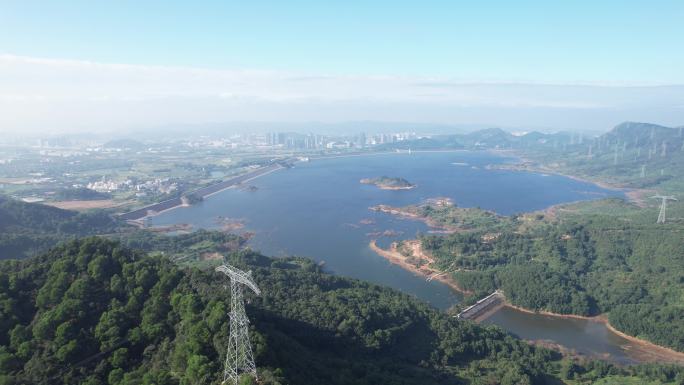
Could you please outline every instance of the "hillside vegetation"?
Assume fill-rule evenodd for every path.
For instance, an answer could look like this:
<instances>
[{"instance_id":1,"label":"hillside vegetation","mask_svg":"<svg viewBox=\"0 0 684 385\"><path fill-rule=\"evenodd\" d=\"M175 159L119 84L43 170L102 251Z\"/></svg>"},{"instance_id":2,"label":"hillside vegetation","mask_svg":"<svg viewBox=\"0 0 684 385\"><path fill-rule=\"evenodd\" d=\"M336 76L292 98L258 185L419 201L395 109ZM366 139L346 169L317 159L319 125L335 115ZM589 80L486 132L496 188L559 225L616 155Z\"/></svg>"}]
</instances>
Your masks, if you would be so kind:
<instances>
[{"instance_id":1,"label":"hillside vegetation","mask_svg":"<svg viewBox=\"0 0 684 385\"><path fill-rule=\"evenodd\" d=\"M79 213L39 204L22 202L0 194L0 259L20 258L32 255L45 250L61 241L82 236L113 232L118 230L122 225L102 211L95 211Z\"/></svg>"},{"instance_id":2,"label":"hillside vegetation","mask_svg":"<svg viewBox=\"0 0 684 385\"><path fill-rule=\"evenodd\" d=\"M634 188L656 189L663 192L679 193L684 190L684 127L667 127L649 123L627 122L618 125L608 132L597 136L579 133L562 132L554 133L529 132L522 135L516 135L498 128L483 129L466 134L448 135L437 135L432 137L384 145L383 149L412 149L416 150L441 149L466 149L505 150L512 154L524 156L523 168L565 173L590 179L596 181L611 182Z\"/></svg>"},{"instance_id":3,"label":"hillside vegetation","mask_svg":"<svg viewBox=\"0 0 684 385\"><path fill-rule=\"evenodd\" d=\"M667 127L646 123L626 122L599 136L565 133L546 134L537 132L515 135L496 128L477 131L470 134L432 137L430 143L436 147L503 150L522 157L519 163L495 165L490 167L561 173L642 190L631 193L638 198L639 206L614 199L564 205L545 214L528 214L510 217L485 216L481 210L423 206L398 209L412 212L438 226L457 224L458 234L422 237L423 248L434 255L441 270L451 272L461 285L479 295L503 288L511 303L530 309L566 314L595 315L607 313L611 324L621 331L684 352L684 196L679 195L684 189L684 136L682 127ZM680 201L669 202L667 224L656 224L660 201L647 198L657 193L675 195ZM411 147L411 142L396 145Z\"/></svg>"},{"instance_id":4,"label":"hillside vegetation","mask_svg":"<svg viewBox=\"0 0 684 385\"><path fill-rule=\"evenodd\" d=\"M229 293L224 289L225 275L194 269L181 270L163 256L151 257L98 237L68 243L35 258L0 263L0 384L219 384L228 332ZM621 369L602 362L578 363L560 359L555 353L525 344L503 333L500 329L459 321L412 298L389 289L322 273L311 261L300 259L272 259L250 252L232 253L228 261L244 269L251 269L264 294L259 298L248 295L247 311L252 322L252 338L262 384L559 384L559 377L573 384L588 383L600 378L631 378L672 384L684 381L684 372L678 367L649 365Z\"/></svg>"},{"instance_id":5,"label":"hillside vegetation","mask_svg":"<svg viewBox=\"0 0 684 385\"><path fill-rule=\"evenodd\" d=\"M365 184L370 184L375 186L381 189L408 189L416 187L404 178L381 176L381 177L361 179L360 183Z\"/></svg>"},{"instance_id":6,"label":"hillside vegetation","mask_svg":"<svg viewBox=\"0 0 684 385\"><path fill-rule=\"evenodd\" d=\"M684 227L684 223L675 221L665 224L656 224L657 211L640 208L618 199L564 205L555 211L555 217L544 219L543 214L506 218L500 226L487 223L470 231L444 236L422 236L422 246L436 258L439 269L452 272L455 278L463 287L480 295L501 288L513 304L529 309L588 316L607 313L611 324L621 331L684 352ZM684 216L684 210L678 206L671 210L673 216Z\"/></svg>"},{"instance_id":7,"label":"hillside vegetation","mask_svg":"<svg viewBox=\"0 0 684 385\"><path fill-rule=\"evenodd\" d=\"M595 180L611 182L633 188L645 188L662 192L681 193L684 189L684 136L682 127L671 128L647 123L626 122L617 126L607 133L593 138L576 136L570 143L558 144L552 149L548 141L525 148L522 152L528 158L551 169Z\"/></svg>"}]
</instances>

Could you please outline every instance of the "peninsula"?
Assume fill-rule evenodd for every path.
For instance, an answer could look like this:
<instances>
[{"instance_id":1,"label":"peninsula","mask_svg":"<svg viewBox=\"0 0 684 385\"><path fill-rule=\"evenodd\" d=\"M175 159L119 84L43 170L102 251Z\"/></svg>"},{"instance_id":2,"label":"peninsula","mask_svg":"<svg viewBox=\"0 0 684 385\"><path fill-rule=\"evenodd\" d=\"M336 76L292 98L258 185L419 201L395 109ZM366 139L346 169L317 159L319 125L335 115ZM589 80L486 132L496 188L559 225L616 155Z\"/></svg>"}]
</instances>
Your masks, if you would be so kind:
<instances>
[{"instance_id":1,"label":"peninsula","mask_svg":"<svg viewBox=\"0 0 684 385\"><path fill-rule=\"evenodd\" d=\"M477 208L466 208L458 207L450 198L442 197L428 199L421 203L402 207L394 207L382 204L370 207L370 211L376 211L398 216L403 218L423 221L430 227L444 233L451 233L481 230L485 229L489 231L500 231L504 228L510 228L516 225L517 221L512 218L498 215L494 212Z\"/></svg>"}]
</instances>

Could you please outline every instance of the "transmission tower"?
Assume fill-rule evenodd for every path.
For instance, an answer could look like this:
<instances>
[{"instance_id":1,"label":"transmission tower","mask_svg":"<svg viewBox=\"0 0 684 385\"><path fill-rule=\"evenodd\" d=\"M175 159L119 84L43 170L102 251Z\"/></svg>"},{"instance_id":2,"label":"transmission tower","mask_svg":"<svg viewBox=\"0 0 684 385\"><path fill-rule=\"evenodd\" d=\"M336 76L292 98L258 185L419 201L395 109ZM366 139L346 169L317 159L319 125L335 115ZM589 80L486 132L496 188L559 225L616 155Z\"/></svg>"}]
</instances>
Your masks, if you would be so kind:
<instances>
[{"instance_id":1,"label":"transmission tower","mask_svg":"<svg viewBox=\"0 0 684 385\"><path fill-rule=\"evenodd\" d=\"M650 197L656 199L661 199L662 203L661 204L659 215L656 223L665 223L666 221L666 212L667 202L668 200L677 201L677 199L673 196L654 195L656 196Z\"/></svg>"},{"instance_id":2,"label":"transmission tower","mask_svg":"<svg viewBox=\"0 0 684 385\"><path fill-rule=\"evenodd\" d=\"M245 311L242 285L246 286L259 296L262 293L254 282L251 275L251 271L245 272L225 264L216 268L216 271L224 273L230 278L231 295L230 326L229 342L226 357L223 379L222 384L231 383L237 385L241 374L246 373L252 374L256 380L257 376L256 367L249 338L249 321Z\"/></svg>"}]
</instances>

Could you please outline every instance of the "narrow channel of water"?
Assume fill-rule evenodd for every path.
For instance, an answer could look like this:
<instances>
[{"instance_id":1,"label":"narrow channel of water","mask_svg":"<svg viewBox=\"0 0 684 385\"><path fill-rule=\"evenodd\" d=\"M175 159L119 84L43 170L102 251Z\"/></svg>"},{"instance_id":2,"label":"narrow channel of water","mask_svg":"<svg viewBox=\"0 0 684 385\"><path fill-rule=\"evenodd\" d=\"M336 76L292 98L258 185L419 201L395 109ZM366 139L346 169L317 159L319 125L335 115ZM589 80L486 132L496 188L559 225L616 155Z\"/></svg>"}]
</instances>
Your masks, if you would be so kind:
<instances>
[{"instance_id":1,"label":"narrow channel of water","mask_svg":"<svg viewBox=\"0 0 684 385\"><path fill-rule=\"evenodd\" d=\"M540 314L533 314L508 307L504 307L481 322L488 324L493 324L501 326L513 334L530 341L548 342L560 345L572 352L576 352L593 357L605 359L624 364L638 363L646 357L639 346L631 341L612 332L603 323L584 319L566 318Z\"/></svg>"}]
</instances>

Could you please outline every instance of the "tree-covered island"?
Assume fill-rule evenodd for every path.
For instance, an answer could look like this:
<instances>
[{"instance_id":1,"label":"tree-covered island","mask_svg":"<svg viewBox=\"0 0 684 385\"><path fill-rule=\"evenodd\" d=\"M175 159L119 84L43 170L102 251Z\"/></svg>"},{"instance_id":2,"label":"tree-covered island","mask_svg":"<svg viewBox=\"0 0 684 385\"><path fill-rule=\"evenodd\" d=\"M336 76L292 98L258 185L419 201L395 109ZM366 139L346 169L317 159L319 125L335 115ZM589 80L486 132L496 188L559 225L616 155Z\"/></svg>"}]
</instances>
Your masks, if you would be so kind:
<instances>
[{"instance_id":1,"label":"tree-covered island","mask_svg":"<svg viewBox=\"0 0 684 385\"><path fill-rule=\"evenodd\" d=\"M379 188L385 190L406 190L415 188L416 186L403 178L382 176L381 177L371 178L365 178L360 180L360 183L365 184L369 184L374 185Z\"/></svg>"}]
</instances>

